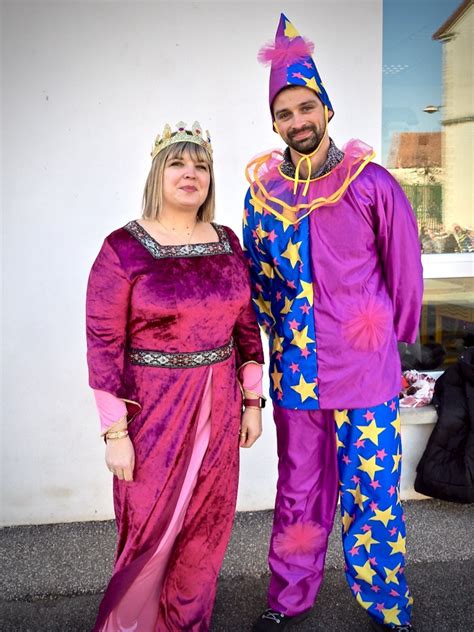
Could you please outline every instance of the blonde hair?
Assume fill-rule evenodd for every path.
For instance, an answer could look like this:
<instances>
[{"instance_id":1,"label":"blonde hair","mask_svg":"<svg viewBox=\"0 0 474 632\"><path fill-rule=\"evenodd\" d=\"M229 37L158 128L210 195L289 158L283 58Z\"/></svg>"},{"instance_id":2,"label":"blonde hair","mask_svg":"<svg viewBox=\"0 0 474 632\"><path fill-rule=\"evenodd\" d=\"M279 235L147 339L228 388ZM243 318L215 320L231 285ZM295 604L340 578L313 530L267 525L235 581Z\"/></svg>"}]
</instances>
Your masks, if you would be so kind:
<instances>
[{"instance_id":1,"label":"blonde hair","mask_svg":"<svg viewBox=\"0 0 474 632\"><path fill-rule=\"evenodd\" d=\"M167 161L176 158L181 158L186 151L195 163L199 162L203 162L207 163L210 175L209 190L206 199L199 209L197 215L198 219L204 222L209 222L213 221L215 212L215 195L214 176L212 159L204 148L196 143L192 142L178 142L170 145L158 153L154 159L146 182L143 196L142 211L142 217L146 219L156 219L159 215L163 205L163 177L164 171Z\"/></svg>"}]
</instances>

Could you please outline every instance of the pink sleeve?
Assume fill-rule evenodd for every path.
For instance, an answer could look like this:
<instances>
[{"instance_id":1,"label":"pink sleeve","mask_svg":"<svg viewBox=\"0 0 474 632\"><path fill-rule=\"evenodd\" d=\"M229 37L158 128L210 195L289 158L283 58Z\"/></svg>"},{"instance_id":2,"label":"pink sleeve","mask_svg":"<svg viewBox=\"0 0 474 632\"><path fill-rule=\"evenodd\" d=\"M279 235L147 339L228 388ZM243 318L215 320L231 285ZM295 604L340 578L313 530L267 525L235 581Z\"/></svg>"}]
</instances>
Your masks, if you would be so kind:
<instances>
[{"instance_id":1,"label":"pink sleeve","mask_svg":"<svg viewBox=\"0 0 474 632\"><path fill-rule=\"evenodd\" d=\"M113 425L127 415L127 410L125 402L109 393L101 390L93 389L97 408L99 413L101 429L101 434L103 434Z\"/></svg>"},{"instance_id":2,"label":"pink sleeve","mask_svg":"<svg viewBox=\"0 0 474 632\"><path fill-rule=\"evenodd\" d=\"M249 391L259 396L262 396L262 376L263 370L261 365L253 362L249 362L242 367L239 372L239 375L242 386L245 391Z\"/></svg>"}]
</instances>

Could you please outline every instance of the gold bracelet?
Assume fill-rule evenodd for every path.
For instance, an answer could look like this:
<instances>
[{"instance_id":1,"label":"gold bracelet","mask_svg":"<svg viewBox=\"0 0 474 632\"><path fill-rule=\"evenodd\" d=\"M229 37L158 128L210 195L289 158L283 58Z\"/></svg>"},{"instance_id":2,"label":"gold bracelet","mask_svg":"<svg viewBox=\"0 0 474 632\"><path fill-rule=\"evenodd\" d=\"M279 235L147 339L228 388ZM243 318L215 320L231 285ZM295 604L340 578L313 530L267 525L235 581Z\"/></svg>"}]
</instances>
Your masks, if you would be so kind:
<instances>
[{"instance_id":1,"label":"gold bracelet","mask_svg":"<svg viewBox=\"0 0 474 632\"><path fill-rule=\"evenodd\" d=\"M129 435L128 430L123 430L107 432L105 435L106 440L112 439L110 440L112 440L124 438L128 436Z\"/></svg>"}]
</instances>

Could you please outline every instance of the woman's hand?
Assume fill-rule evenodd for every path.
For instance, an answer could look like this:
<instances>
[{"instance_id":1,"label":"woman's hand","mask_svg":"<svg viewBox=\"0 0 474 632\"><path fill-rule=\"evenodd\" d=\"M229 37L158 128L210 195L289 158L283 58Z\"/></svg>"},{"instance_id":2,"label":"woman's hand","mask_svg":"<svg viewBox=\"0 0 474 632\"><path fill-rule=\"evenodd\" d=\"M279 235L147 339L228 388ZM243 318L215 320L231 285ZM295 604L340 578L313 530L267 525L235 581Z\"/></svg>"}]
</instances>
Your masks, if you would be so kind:
<instances>
[{"instance_id":1,"label":"woman's hand","mask_svg":"<svg viewBox=\"0 0 474 632\"><path fill-rule=\"evenodd\" d=\"M108 468L118 479L128 481L133 481L133 474L135 462L135 456L133 444L128 436L120 439L109 439L106 444L105 462Z\"/></svg>"},{"instance_id":2,"label":"woman's hand","mask_svg":"<svg viewBox=\"0 0 474 632\"><path fill-rule=\"evenodd\" d=\"M239 446L246 448L250 448L261 435L262 433L262 414L260 409L247 407L242 414L241 420L240 439Z\"/></svg>"}]
</instances>

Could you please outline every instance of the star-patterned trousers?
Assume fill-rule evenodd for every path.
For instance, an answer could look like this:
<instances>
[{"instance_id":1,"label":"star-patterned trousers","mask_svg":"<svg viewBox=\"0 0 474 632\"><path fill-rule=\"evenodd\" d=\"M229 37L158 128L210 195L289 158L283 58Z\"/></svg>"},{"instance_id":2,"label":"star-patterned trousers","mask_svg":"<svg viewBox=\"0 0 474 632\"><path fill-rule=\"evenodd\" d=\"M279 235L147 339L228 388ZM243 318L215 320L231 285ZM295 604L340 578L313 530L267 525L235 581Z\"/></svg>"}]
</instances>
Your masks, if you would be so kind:
<instances>
[{"instance_id":1,"label":"star-patterned trousers","mask_svg":"<svg viewBox=\"0 0 474 632\"><path fill-rule=\"evenodd\" d=\"M394 398L383 404L364 409L304 411L292 410L274 406L274 417L277 428L279 471L275 509L269 556L271 575L269 590L269 607L292 616L310 609L315 602L322 580L329 533L332 529L339 490L342 521L342 539L345 561L345 573L350 588L358 603L376 620L389 625L402 625L410 622L412 602L405 577L405 522L399 494L401 463L401 444L398 399Z\"/></svg>"}]
</instances>

